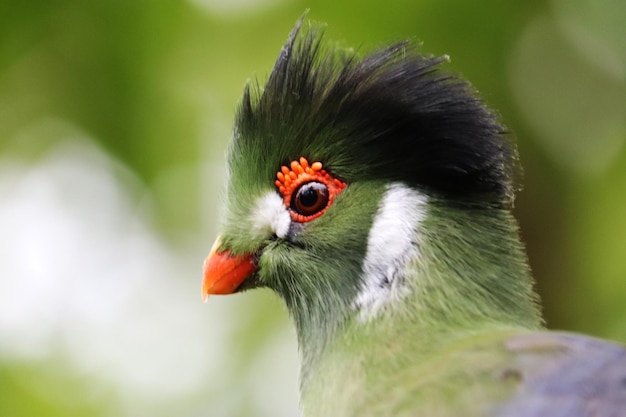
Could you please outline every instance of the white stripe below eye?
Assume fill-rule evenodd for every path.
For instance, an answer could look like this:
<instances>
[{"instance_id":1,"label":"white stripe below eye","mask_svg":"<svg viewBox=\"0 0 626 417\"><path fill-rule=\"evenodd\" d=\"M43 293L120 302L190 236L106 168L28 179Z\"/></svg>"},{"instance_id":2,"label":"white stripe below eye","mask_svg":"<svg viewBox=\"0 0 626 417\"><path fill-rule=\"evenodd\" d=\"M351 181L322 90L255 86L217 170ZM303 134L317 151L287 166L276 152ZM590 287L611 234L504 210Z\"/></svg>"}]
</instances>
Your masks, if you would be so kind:
<instances>
[{"instance_id":1,"label":"white stripe below eye","mask_svg":"<svg viewBox=\"0 0 626 417\"><path fill-rule=\"evenodd\" d=\"M274 192L266 194L259 199L252 213L253 223L252 221L253 235L263 238L268 237L274 234L280 238L285 238L288 234L291 222L291 218L288 211L283 202L282 198Z\"/></svg>"},{"instance_id":2,"label":"white stripe below eye","mask_svg":"<svg viewBox=\"0 0 626 417\"><path fill-rule=\"evenodd\" d=\"M355 300L354 306L359 310L360 318L365 321L375 317L382 307L401 297L405 288L404 283L405 269L408 264L419 256L419 228L425 217L427 197L401 183L393 183L387 189L381 201L369 233L367 249L362 269L363 270L361 289Z\"/></svg>"}]
</instances>

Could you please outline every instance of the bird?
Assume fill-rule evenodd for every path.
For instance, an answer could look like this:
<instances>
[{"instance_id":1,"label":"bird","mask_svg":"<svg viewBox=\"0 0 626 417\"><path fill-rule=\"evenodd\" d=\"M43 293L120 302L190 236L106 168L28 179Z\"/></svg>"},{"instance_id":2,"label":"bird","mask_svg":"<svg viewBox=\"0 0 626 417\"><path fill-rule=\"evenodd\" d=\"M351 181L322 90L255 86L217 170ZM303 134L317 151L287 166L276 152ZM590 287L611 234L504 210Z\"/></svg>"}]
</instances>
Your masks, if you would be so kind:
<instances>
[{"instance_id":1,"label":"bird","mask_svg":"<svg viewBox=\"0 0 626 417\"><path fill-rule=\"evenodd\" d=\"M303 417L545 417L626 417L626 348L620 344L584 335L546 330L526 253L512 210L521 170L517 150L510 133L467 81L440 68L449 58L422 54L413 41L401 41L363 54L326 40L324 25L305 20L303 15L291 31L266 82L248 80L238 107L227 159L229 175L220 232L203 266L202 296L232 294L259 287L271 289L282 298L294 322L300 354L300 406Z\"/></svg>"}]
</instances>

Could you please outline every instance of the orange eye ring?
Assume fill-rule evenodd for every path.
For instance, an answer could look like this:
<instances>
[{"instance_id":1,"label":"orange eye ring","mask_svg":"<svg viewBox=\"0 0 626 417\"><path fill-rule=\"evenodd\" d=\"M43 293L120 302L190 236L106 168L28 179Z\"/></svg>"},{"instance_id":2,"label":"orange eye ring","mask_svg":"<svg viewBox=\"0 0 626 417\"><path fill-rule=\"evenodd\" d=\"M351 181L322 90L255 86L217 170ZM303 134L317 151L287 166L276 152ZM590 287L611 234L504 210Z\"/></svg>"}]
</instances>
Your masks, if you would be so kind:
<instances>
[{"instance_id":1,"label":"orange eye ring","mask_svg":"<svg viewBox=\"0 0 626 417\"><path fill-rule=\"evenodd\" d=\"M334 199L347 185L324 170L321 162L316 162L309 164L306 158L302 157L298 161L294 160L290 163L290 167L282 166L277 175L276 185L283 198L285 206L289 209L290 216L295 222L308 222L322 215L332 203Z\"/></svg>"}]
</instances>

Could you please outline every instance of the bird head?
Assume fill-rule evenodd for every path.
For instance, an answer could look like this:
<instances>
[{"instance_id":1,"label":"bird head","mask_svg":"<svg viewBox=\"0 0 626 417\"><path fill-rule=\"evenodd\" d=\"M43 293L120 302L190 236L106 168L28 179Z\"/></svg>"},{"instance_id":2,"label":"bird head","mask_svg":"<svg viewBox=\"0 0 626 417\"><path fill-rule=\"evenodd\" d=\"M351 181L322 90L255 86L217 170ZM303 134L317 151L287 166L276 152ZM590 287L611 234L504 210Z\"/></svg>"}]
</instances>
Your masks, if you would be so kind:
<instances>
[{"instance_id":1,"label":"bird head","mask_svg":"<svg viewBox=\"0 0 626 417\"><path fill-rule=\"evenodd\" d=\"M232 293L256 287L267 287L281 295L295 321L301 348L323 345L349 323L364 323L400 310L424 322L443 320L452 323L480 317L534 322L538 320L526 264L510 209L515 189L516 151L493 114L479 99L469 84L438 69L448 59L419 55L410 42L401 42L359 57L354 51L338 49L326 42L320 26L303 24L301 19L290 34L265 85L248 82L239 107L228 158L229 176L226 213L220 235L204 265L203 296Z\"/></svg>"}]
</instances>

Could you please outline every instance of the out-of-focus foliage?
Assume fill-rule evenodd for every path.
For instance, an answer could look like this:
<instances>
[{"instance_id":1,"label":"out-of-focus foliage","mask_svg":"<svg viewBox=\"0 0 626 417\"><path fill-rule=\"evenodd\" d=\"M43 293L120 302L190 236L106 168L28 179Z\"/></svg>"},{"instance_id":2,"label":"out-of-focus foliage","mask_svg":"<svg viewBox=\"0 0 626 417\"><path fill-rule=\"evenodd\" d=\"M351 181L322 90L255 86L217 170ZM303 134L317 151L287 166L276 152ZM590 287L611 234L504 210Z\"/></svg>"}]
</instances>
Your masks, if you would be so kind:
<instances>
[{"instance_id":1,"label":"out-of-focus foliage","mask_svg":"<svg viewBox=\"0 0 626 417\"><path fill-rule=\"evenodd\" d=\"M423 52L452 57L448 69L469 78L491 106L496 107L520 144L525 186L517 201L517 213L544 303L548 327L579 331L626 341L626 27L626 3L608 0L498 1L318 0L314 2L278 0L50 0L0 1L0 352L0 416L296 416L297 355L293 333L279 300L263 291L199 303L200 266L215 234L224 180L224 151L230 136L232 114L246 79L265 77L295 20L310 6L310 19L328 22L328 35L340 44L364 50L407 37L423 42Z\"/></svg>"}]
</instances>

